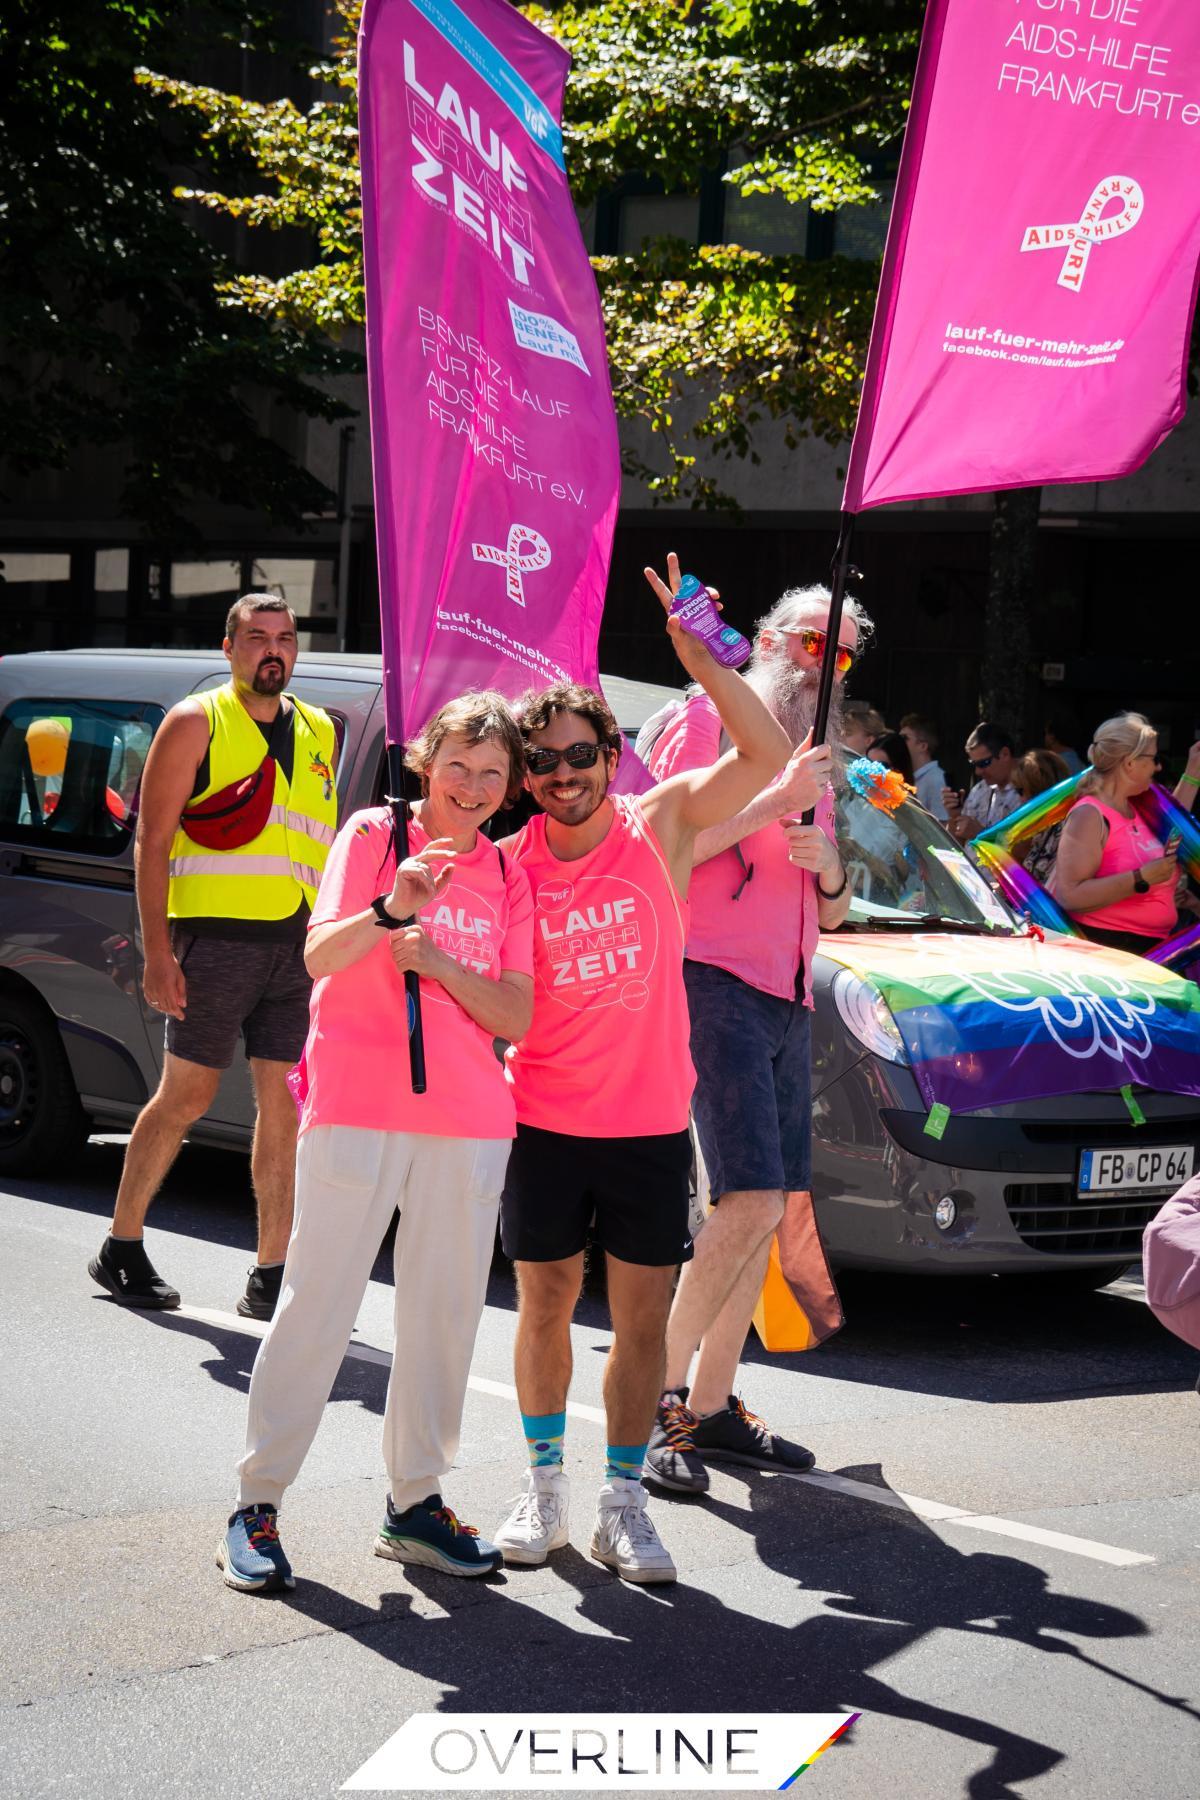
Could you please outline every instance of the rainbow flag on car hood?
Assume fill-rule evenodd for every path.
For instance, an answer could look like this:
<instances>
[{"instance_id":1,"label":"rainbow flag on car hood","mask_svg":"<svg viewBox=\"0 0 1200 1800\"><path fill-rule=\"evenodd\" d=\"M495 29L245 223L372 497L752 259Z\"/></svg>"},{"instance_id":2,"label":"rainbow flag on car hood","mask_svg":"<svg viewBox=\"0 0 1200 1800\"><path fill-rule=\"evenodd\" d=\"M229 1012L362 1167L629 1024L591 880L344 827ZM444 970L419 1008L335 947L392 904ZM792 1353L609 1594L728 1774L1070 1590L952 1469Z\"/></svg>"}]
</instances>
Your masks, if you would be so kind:
<instances>
[{"instance_id":1,"label":"rainbow flag on car hood","mask_svg":"<svg viewBox=\"0 0 1200 1800\"><path fill-rule=\"evenodd\" d=\"M897 1024L925 1105L944 1104L953 1112L1084 1091L1117 1091L1131 1084L1183 1095L1200 1095L1200 988L1156 964L1084 940L1058 935L996 939L946 932L919 932L899 937L829 934L820 940L821 953L877 987Z\"/></svg>"}]
</instances>

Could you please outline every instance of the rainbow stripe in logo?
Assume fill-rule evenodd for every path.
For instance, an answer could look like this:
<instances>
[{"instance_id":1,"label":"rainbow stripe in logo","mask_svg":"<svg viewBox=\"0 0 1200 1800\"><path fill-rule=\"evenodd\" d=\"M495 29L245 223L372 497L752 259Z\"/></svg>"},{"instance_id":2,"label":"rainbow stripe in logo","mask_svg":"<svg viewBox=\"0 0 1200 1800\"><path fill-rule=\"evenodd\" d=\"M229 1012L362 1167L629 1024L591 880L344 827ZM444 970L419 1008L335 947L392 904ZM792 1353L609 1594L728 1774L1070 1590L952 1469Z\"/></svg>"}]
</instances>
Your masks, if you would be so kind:
<instances>
[{"instance_id":1,"label":"rainbow stripe in logo","mask_svg":"<svg viewBox=\"0 0 1200 1800\"><path fill-rule=\"evenodd\" d=\"M847 1715L842 1723L813 1754L809 1759L801 1764L780 1786L779 1792L788 1789L798 1777L808 1769L862 1717L861 1712L854 1712Z\"/></svg>"}]
</instances>

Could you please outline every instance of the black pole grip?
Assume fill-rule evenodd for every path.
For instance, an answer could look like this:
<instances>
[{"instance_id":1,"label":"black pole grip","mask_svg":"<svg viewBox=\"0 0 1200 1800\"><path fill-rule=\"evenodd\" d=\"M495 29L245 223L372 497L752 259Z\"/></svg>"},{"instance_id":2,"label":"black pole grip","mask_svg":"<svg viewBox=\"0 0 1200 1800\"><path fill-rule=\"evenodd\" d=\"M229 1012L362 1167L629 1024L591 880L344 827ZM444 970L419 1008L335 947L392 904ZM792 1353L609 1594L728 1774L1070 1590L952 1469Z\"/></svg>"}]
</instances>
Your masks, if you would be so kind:
<instances>
[{"instance_id":1,"label":"black pole grip","mask_svg":"<svg viewBox=\"0 0 1200 1800\"><path fill-rule=\"evenodd\" d=\"M855 514L843 512L841 516L839 538L832 566L830 602L812 735L813 747L825 741L831 704L845 593L851 570L850 558L855 518ZM803 812L801 824L812 825L815 817L815 807Z\"/></svg>"},{"instance_id":2,"label":"black pole grip","mask_svg":"<svg viewBox=\"0 0 1200 1800\"><path fill-rule=\"evenodd\" d=\"M409 1056L411 1085L414 1095L425 1094L427 1086L419 976L414 970L405 971L404 981L409 1022ZM393 816L397 868L409 855L408 806L403 796L404 772L404 745L388 743L387 750L389 801ZM406 925L415 921L411 917L403 921Z\"/></svg>"}]
</instances>

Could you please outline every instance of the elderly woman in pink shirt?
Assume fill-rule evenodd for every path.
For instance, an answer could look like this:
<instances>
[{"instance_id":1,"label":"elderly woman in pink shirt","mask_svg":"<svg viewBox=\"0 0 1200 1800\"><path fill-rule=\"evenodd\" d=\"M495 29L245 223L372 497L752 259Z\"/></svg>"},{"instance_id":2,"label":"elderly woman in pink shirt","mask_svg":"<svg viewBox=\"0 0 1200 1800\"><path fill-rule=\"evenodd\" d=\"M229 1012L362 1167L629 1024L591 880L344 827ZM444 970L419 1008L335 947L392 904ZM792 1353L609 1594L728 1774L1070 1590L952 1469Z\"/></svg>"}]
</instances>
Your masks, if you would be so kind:
<instances>
[{"instance_id":1,"label":"elderly woman in pink shirt","mask_svg":"<svg viewBox=\"0 0 1200 1800\"><path fill-rule=\"evenodd\" d=\"M1124 713L1101 724L1087 753L1093 769L1065 823L1057 855L1054 883L1054 895L1086 936L1101 944L1142 955L1173 932L1176 924L1175 890L1177 870L1175 845L1161 843L1134 807L1133 800L1150 789L1158 764L1157 735L1148 720L1138 713Z\"/></svg>"}]
</instances>

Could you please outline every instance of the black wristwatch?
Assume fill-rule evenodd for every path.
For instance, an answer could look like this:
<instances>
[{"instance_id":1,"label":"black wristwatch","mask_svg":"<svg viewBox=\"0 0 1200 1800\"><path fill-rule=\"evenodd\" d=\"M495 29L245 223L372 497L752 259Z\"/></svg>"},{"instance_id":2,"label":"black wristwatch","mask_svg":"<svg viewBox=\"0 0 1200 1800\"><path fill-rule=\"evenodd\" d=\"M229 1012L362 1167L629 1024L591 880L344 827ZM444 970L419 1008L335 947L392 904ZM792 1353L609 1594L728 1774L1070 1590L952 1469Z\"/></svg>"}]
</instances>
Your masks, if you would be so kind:
<instances>
[{"instance_id":1,"label":"black wristwatch","mask_svg":"<svg viewBox=\"0 0 1200 1800\"><path fill-rule=\"evenodd\" d=\"M841 884L834 892L825 891L818 876L816 883L818 895L827 901L831 902L840 898L846 889L848 881L848 872L843 864Z\"/></svg>"},{"instance_id":2,"label":"black wristwatch","mask_svg":"<svg viewBox=\"0 0 1200 1800\"><path fill-rule=\"evenodd\" d=\"M1143 894L1150 891L1150 884L1145 878L1140 867L1133 871L1133 892Z\"/></svg>"},{"instance_id":3,"label":"black wristwatch","mask_svg":"<svg viewBox=\"0 0 1200 1800\"><path fill-rule=\"evenodd\" d=\"M377 914L377 926L392 931L403 928L406 921L392 916L386 909L385 897L381 896L374 899L371 903L372 910Z\"/></svg>"}]
</instances>

